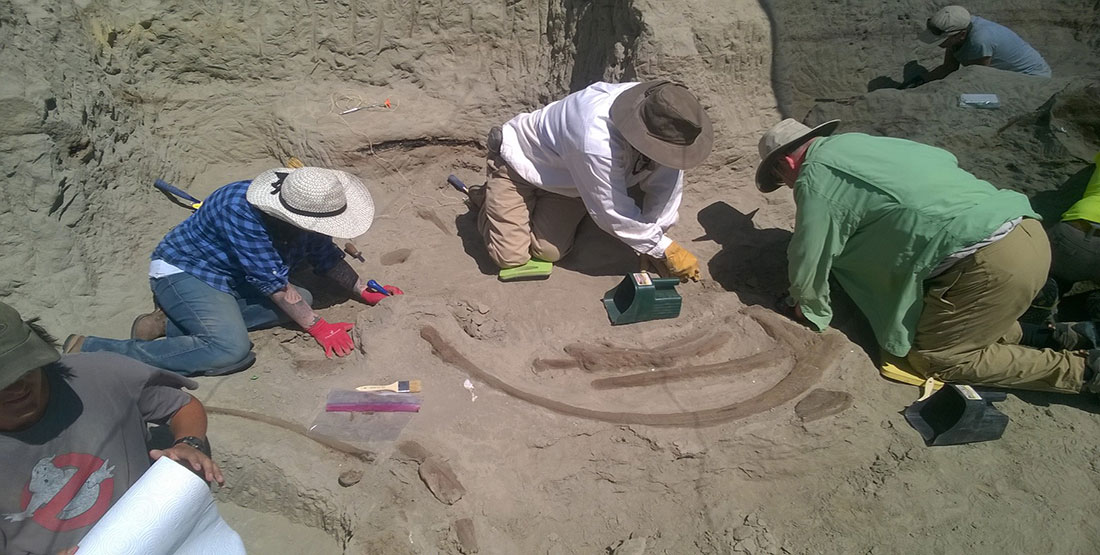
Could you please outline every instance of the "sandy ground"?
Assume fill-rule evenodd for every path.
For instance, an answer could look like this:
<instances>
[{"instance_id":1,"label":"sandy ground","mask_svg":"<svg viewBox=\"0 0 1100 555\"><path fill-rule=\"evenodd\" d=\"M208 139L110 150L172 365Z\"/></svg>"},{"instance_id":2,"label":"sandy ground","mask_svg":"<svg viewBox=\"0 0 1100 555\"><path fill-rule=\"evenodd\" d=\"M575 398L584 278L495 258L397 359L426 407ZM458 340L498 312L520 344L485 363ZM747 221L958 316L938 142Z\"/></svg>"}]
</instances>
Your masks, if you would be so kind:
<instances>
[{"instance_id":1,"label":"sandy ground","mask_svg":"<svg viewBox=\"0 0 1100 555\"><path fill-rule=\"evenodd\" d=\"M0 158L9 169L0 197L0 297L56 330L119 337L152 304L145 276L148 254L166 231L188 215L149 186L159 176L202 197L226 182L252 177L289 156L354 172L369 182L379 210L374 227L356 242L366 255L363 274L409 292L374 308L323 293L307 274L301 282L319 294L326 320L355 322L359 352L332 362L299 330L277 329L252 334L259 363L244 373L203 382L196 393L213 411L211 436L229 482L217 495L253 552L286 553L696 553L1095 552L1100 539L1097 401L1092 398L1021 393L999 405L1012 422L999 442L928 449L899 414L917 392L878 378L870 335L856 312L840 303L835 329L819 336L791 324L770 309L785 287L784 251L794 213L789 194L759 195L751 183L759 133L784 114L814 123L841 117L842 129L915 139L952 149L966 169L998 185L1027 192L1043 215L1055 216L1072 201L1097 147L1100 11L1090 2L979 2L971 11L1011 26L1043 53L1056 73L1050 81L974 67L915 90L868 90L889 79L900 81L907 62L934 68L942 54L912 38L932 7L921 1L845 3L579 0L433 3L418 1L215 2L89 1L43 4L19 0L1 4ZM487 127L597 80L657 79L680 79L698 93L715 122L716 150L703 166L689 173L676 236L704 261L704 282L680 286L684 312L676 319L611 328L598 299L636 264L629 250L587 223L575 251L544 283L497 283L462 199L444 181L449 173L480 183ZM424 408L412 417L345 422L318 419L329 389L420 378ZM986 112L957 107L962 92L997 92L1003 108ZM338 444L306 435L315 422L359 439ZM707 365L697 379L663 382L659 370ZM339 116L338 111L387 99L395 106ZM343 488L336 479L350 470L363 473L357 484Z\"/></svg>"}]
</instances>

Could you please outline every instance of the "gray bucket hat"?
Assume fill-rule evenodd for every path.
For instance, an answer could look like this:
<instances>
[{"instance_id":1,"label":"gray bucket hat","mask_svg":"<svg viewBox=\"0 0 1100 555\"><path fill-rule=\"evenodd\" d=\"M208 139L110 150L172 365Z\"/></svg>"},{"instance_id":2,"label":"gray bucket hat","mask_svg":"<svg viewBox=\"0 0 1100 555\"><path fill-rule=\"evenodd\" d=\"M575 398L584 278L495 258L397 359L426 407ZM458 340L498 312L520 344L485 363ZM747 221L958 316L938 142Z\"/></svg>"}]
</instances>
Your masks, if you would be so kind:
<instances>
[{"instance_id":1,"label":"gray bucket hat","mask_svg":"<svg viewBox=\"0 0 1100 555\"><path fill-rule=\"evenodd\" d=\"M632 146L647 157L663 166L683 170L697 166L709 155L713 146L713 130L711 121L696 97L683 85L666 81L651 81L638 84L621 93L613 102L610 112L611 120L615 127Z\"/></svg>"},{"instance_id":2,"label":"gray bucket hat","mask_svg":"<svg viewBox=\"0 0 1100 555\"><path fill-rule=\"evenodd\" d=\"M24 322L18 312L8 304L0 303L0 389L6 388L14 383L30 371L57 361L60 357L58 351L43 340Z\"/></svg>"}]
</instances>

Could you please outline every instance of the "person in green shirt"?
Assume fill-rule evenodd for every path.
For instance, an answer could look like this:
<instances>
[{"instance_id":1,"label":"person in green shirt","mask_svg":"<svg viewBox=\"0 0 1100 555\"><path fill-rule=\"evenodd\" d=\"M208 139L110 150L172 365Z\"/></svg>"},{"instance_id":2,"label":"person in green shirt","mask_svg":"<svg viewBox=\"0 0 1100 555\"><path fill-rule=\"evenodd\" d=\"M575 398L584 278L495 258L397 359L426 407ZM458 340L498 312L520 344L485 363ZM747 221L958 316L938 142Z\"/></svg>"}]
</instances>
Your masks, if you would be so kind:
<instances>
[{"instance_id":1,"label":"person in green shirt","mask_svg":"<svg viewBox=\"0 0 1100 555\"><path fill-rule=\"evenodd\" d=\"M829 280L831 274L866 316L888 361L904 364L918 374L948 382L1061 392L1100 391L1095 369L1100 363L1100 349L1086 356L1068 350L1036 349L1018 345L1022 332L1017 320L1046 281L1051 249L1038 217L1025 195L996 188L959 168L955 156L944 150L906 140L855 133L832 135L840 121L831 121L812 129L790 118L769 129L761 139L756 184L765 194L785 185L792 187L797 211L794 233L788 249L790 293L796 315L820 331L827 327L832 317Z\"/></svg>"}]
</instances>

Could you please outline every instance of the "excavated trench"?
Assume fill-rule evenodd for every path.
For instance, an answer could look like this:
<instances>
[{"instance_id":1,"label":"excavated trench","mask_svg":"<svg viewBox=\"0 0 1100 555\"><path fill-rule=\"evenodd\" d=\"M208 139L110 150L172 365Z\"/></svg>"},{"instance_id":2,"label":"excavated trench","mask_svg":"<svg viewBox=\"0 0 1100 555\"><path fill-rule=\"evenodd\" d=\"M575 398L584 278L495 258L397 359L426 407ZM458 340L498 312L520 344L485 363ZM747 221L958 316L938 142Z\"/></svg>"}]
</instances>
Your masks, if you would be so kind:
<instances>
[{"instance_id":1,"label":"excavated trench","mask_svg":"<svg viewBox=\"0 0 1100 555\"><path fill-rule=\"evenodd\" d=\"M224 519L240 533L250 552L267 553L298 553L333 554L346 553L353 545L354 525L345 500L336 501L332 496L303 484L302 480L290 476L275 462L236 452L230 452L220 457L229 486L220 489L215 496ZM278 433L266 432L267 437L281 437Z\"/></svg>"}]
</instances>

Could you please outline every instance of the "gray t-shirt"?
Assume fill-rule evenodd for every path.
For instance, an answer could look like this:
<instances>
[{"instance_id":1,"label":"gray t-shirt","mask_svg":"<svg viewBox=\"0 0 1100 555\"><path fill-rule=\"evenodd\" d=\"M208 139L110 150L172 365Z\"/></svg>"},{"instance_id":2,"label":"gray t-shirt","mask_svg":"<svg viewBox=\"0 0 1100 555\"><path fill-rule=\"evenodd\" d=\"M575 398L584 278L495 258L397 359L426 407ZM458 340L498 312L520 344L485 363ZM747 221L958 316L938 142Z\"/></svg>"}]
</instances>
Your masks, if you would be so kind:
<instances>
[{"instance_id":1,"label":"gray t-shirt","mask_svg":"<svg viewBox=\"0 0 1100 555\"><path fill-rule=\"evenodd\" d=\"M960 64L966 65L984 57L991 57L991 66L998 69L1045 77L1051 77L1051 69L1040 54L1014 32L1006 27L977 16L972 16L971 21L972 26L966 40L953 51L953 55Z\"/></svg>"},{"instance_id":2,"label":"gray t-shirt","mask_svg":"<svg viewBox=\"0 0 1100 555\"><path fill-rule=\"evenodd\" d=\"M44 416L30 428L17 432L0 432L0 458L4 474L0 484L0 552L6 555L53 554L77 544L87 531L150 466L146 442L148 438L147 422L164 422L192 399L179 387L195 388L196 382L113 353L100 352L69 355L59 361L71 371L67 377L47 371L50 396Z\"/></svg>"}]
</instances>

